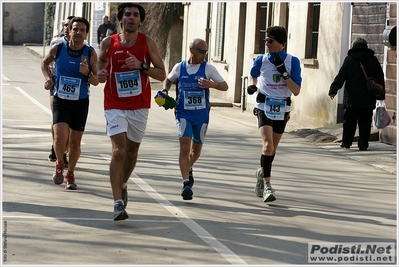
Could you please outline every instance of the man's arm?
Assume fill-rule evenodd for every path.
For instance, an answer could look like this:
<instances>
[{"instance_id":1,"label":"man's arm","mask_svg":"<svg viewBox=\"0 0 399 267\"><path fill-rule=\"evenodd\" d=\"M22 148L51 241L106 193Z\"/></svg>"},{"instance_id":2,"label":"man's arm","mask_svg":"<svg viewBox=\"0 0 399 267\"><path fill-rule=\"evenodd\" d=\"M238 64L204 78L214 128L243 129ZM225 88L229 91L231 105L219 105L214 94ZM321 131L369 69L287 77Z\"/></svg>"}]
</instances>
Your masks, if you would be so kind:
<instances>
[{"instance_id":1,"label":"man's arm","mask_svg":"<svg viewBox=\"0 0 399 267\"><path fill-rule=\"evenodd\" d=\"M154 67L145 72L151 77L155 79L160 81L164 81L166 77L166 75L164 63L161 57L157 46L155 42L152 38L147 36L146 38L147 44L149 48L150 58L152 63Z\"/></svg>"},{"instance_id":2,"label":"man's arm","mask_svg":"<svg viewBox=\"0 0 399 267\"><path fill-rule=\"evenodd\" d=\"M89 74L92 73L91 77L88 77L89 82L93 85L96 86L99 84L99 80L97 74L98 74L97 67L97 54L95 50L94 49L89 52L91 52L90 61L91 70L88 71L90 71Z\"/></svg>"},{"instance_id":3,"label":"man's arm","mask_svg":"<svg viewBox=\"0 0 399 267\"><path fill-rule=\"evenodd\" d=\"M214 66L208 63L207 62L205 72L208 79L200 78L198 82L200 88L213 88L217 90L223 91L227 91L228 89L228 85L218 71Z\"/></svg>"},{"instance_id":4,"label":"man's arm","mask_svg":"<svg viewBox=\"0 0 399 267\"><path fill-rule=\"evenodd\" d=\"M200 88L213 88L222 91L227 91L228 89L228 85L225 81L218 83L217 83L212 80L207 80L209 79L200 78L198 82Z\"/></svg>"},{"instance_id":5,"label":"man's arm","mask_svg":"<svg viewBox=\"0 0 399 267\"><path fill-rule=\"evenodd\" d=\"M166 78L163 83L163 89L164 87L163 91L164 89L167 93L169 91L173 83L167 78Z\"/></svg>"},{"instance_id":6,"label":"man's arm","mask_svg":"<svg viewBox=\"0 0 399 267\"><path fill-rule=\"evenodd\" d=\"M97 68L98 79L100 83L102 83L106 82L108 74L106 70L106 68L108 64L109 58L108 60L107 52L110 46L111 40L111 38L110 37L106 37L100 44L100 49L98 57Z\"/></svg>"},{"instance_id":7,"label":"man's arm","mask_svg":"<svg viewBox=\"0 0 399 267\"><path fill-rule=\"evenodd\" d=\"M50 69L50 66L55 59L56 58L57 48L59 46L55 45L51 47L48 53L45 57L41 62L41 70L43 75L45 79L45 89L48 90L52 89L54 83L52 79L52 75L53 76Z\"/></svg>"}]
</instances>

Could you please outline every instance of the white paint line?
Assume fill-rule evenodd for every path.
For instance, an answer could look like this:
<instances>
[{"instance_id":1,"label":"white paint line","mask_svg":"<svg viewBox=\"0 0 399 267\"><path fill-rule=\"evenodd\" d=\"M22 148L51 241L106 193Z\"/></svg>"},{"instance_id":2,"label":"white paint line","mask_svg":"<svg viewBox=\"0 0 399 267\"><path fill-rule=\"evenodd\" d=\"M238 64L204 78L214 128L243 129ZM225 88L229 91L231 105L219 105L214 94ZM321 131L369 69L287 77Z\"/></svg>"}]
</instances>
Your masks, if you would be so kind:
<instances>
[{"instance_id":1,"label":"white paint line","mask_svg":"<svg viewBox=\"0 0 399 267\"><path fill-rule=\"evenodd\" d=\"M2 75L2 80L6 81L10 81L10 79L3 74Z\"/></svg>"},{"instance_id":2,"label":"white paint line","mask_svg":"<svg viewBox=\"0 0 399 267\"><path fill-rule=\"evenodd\" d=\"M52 114L51 110L43 105L35 99L25 92L22 88L18 87L15 87L19 92L30 100L36 105L46 112L48 114L52 116Z\"/></svg>"},{"instance_id":3,"label":"white paint line","mask_svg":"<svg viewBox=\"0 0 399 267\"><path fill-rule=\"evenodd\" d=\"M191 219L182 211L165 198L150 186L143 180L140 177L133 173L130 178L137 185L145 192L149 195L159 203L175 217L181 221L206 243L224 257L229 262L234 265L247 265L247 263L209 233L197 223ZM108 155L101 154L99 155L108 161L112 158Z\"/></svg>"}]
</instances>

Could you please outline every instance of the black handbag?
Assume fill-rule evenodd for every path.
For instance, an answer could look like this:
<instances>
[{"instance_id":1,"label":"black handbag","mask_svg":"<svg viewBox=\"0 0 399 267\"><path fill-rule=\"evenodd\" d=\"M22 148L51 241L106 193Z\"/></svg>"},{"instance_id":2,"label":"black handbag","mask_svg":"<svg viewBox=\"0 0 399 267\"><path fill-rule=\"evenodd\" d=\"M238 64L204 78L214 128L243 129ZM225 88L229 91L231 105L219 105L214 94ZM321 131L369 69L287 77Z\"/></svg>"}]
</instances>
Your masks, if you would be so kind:
<instances>
[{"instance_id":1,"label":"black handbag","mask_svg":"<svg viewBox=\"0 0 399 267\"><path fill-rule=\"evenodd\" d=\"M364 75L366 79L367 87L368 92L375 96L377 99L383 97L385 94L385 90L383 86L372 76L367 76L366 72L365 72L363 64L359 61L360 63L360 67L362 68Z\"/></svg>"}]
</instances>

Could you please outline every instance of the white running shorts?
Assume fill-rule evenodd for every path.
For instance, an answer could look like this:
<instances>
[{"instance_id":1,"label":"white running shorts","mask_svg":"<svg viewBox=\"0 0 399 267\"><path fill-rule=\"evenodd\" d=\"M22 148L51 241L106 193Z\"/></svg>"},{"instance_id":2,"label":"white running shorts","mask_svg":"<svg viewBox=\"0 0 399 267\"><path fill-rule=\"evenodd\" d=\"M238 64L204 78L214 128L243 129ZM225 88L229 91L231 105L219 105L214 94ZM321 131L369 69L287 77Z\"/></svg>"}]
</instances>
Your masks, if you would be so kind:
<instances>
[{"instance_id":1,"label":"white running shorts","mask_svg":"<svg viewBox=\"0 0 399 267\"><path fill-rule=\"evenodd\" d=\"M140 144L144 136L148 119L149 109L127 110L110 109L104 111L104 115L106 119L106 130L107 136L113 136L121 133L126 132L128 139L132 141Z\"/></svg>"}]
</instances>

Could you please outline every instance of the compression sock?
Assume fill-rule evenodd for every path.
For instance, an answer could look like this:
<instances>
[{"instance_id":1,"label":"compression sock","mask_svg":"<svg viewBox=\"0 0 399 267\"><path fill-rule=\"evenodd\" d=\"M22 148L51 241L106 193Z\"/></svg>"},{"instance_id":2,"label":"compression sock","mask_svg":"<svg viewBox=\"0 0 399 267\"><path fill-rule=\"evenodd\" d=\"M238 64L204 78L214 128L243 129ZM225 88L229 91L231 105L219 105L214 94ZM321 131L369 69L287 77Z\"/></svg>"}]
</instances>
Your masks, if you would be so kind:
<instances>
[{"instance_id":1,"label":"compression sock","mask_svg":"<svg viewBox=\"0 0 399 267\"><path fill-rule=\"evenodd\" d=\"M274 157L274 154L273 156L263 155L262 153L261 160L261 165L263 168L263 177L271 177L271 171L272 161Z\"/></svg>"}]
</instances>

